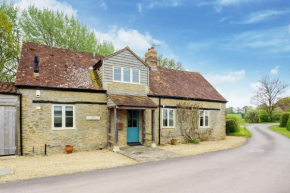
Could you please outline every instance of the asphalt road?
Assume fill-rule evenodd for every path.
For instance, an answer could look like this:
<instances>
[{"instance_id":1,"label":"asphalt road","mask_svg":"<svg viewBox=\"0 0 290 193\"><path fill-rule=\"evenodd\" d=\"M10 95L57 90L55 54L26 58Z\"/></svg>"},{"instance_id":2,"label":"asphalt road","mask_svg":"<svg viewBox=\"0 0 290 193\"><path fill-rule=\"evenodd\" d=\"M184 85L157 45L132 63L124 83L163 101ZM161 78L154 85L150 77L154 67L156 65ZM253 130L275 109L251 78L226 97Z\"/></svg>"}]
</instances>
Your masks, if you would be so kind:
<instances>
[{"instance_id":1,"label":"asphalt road","mask_svg":"<svg viewBox=\"0 0 290 193\"><path fill-rule=\"evenodd\" d=\"M290 193L290 139L266 128L270 125L262 124L254 124L247 127L253 135L246 145L239 148L194 156L158 162L151 162L132 166L109 169L63 176L34 179L12 183L0 184L0 193L32 193L36 192L45 193L56 193L60 192L77 193L94 193L101 192L105 193L110 192L138 193L161 192L172 193L185 192L204 193L210 192L219 193Z\"/></svg>"}]
</instances>

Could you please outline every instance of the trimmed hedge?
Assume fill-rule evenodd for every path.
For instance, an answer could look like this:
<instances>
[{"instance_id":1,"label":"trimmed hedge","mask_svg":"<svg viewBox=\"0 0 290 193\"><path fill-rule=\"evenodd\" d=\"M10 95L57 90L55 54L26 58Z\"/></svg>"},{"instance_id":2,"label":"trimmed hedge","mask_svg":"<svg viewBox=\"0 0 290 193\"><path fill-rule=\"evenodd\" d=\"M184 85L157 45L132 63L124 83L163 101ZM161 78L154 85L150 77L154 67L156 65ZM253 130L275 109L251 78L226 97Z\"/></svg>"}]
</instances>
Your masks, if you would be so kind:
<instances>
[{"instance_id":1,"label":"trimmed hedge","mask_svg":"<svg viewBox=\"0 0 290 193\"><path fill-rule=\"evenodd\" d=\"M245 115L245 120L250 123L259 123L259 111L254 109L250 109L250 111L249 109Z\"/></svg>"},{"instance_id":2,"label":"trimmed hedge","mask_svg":"<svg viewBox=\"0 0 290 193\"><path fill-rule=\"evenodd\" d=\"M240 119L236 116L228 114L227 116L226 114L226 119L231 119L235 120L238 128L240 127L239 122Z\"/></svg>"},{"instance_id":3,"label":"trimmed hedge","mask_svg":"<svg viewBox=\"0 0 290 193\"><path fill-rule=\"evenodd\" d=\"M271 119L269 114L265 111L260 111L259 116L259 122L261 123L265 123L270 122Z\"/></svg>"},{"instance_id":4,"label":"trimmed hedge","mask_svg":"<svg viewBox=\"0 0 290 193\"><path fill-rule=\"evenodd\" d=\"M232 133L238 132L239 130L238 124L237 123L235 119L226 119L226 134L228 135Z\"/></svg>"},{"instance_id":5,"label":"trimmed hedge","mask_svg":"<svg viewBox=\"0 0 290 193\"><path fill-rule=\"evenodd\" d=\"M273 112L272 117L272 121L277 122L279 122L281 117L282 113L278 112Z\"/></svg>"},{"instance_id":6,"label":"trimmed hedge","mask_svg":"<svg viewBox=\"0 0 290 193\"><path fill-rule=\"evenodd\" d=\"M290 112L286 112L282 114L280 120L280 127L286 127L288 119L289 119L290 113Z\"/></svg>"},{"instance_id":7,"label":"trimmed hedge","mask_svg":"<svg viewBox=\"0 0 290 193\"><path fill-rule=\"evenodd\" d=\"M290 119L289 117L287 123L286 128L289 132L290 130Z\"/></svg>"}]
</instances>

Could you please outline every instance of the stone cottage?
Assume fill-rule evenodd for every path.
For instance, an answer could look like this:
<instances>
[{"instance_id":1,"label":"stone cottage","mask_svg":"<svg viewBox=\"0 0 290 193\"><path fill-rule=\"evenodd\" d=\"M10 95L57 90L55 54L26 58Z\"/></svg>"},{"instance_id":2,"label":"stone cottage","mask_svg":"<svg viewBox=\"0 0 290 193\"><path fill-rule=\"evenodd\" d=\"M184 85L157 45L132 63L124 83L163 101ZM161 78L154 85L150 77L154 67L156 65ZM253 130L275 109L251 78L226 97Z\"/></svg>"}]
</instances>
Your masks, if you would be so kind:
<instances>
[{"instance_id":1,"label":"stone cottage","mask_svg":"<svg viewBox=\"0 0 290 193\"><path fill-rule=\"evenodd\" d=\"M21 126L19 126L18 143L19 154L41 154L63 152L65 145L71 145L78 151L105 148L111 147L113 151L117 151L121 148L128 145L144 145L154 147L158 144L169 143L171 139L178 139L179 142L183 142L184 138L180 129L176 112L177 106L181 101L187 101L192 104L200 105L199 137L203 140L220 140L225 138L225 115L226 101L200 73L175 70L157 67L157 52L152 46L145 55L145 62L141 59L128 47L118 51L106 57L89 53L80 52L37 44L29 42L23 42L22 52L15 83L15 93L21 96ZM208 129L212 130L208 133Z\"/></svg>"}]
</instances>

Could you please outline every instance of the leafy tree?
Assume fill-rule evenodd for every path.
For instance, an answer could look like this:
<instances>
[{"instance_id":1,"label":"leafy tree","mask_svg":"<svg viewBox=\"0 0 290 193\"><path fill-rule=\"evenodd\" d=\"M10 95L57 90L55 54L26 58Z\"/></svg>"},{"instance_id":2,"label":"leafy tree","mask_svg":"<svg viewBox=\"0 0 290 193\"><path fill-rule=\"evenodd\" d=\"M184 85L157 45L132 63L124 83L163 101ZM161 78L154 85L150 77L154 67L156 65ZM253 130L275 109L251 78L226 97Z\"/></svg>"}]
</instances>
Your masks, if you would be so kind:
<instances>
[{"instance_id":1,"label":"leafy tree","mask_svg":"<svg viewBox=\"0 0 290 193\"><path fill-rule=\"evenodd\" d=\"M80 51L100 54L101 55L108 55L114 52L114 47L112 43L106 41L100 42L96 37L93 31L89 30L87 26L81 23L73 16L69 16L61 11L55 11L48 9L40 10L34 6L31 6L27 9L22 12L21 26L24 33L24 39L28 41L44 44L49 46L53 46Z\"/></svg>"},{"instance_id":2,"label":"leafy tree","mask_svg":"<svg viewBox=\"0 0 290 193\"><path fill-rule=\"evenodd\" d=\"M280 80L279 78L275 79L271 79L267 76L265 76L260 81L259 80L260 84L259 88L255 92L253 97L252 98L252 103L259 105L263 105L262 106L269 114L271 119L272 117L272 113L274 110L275 106L280 99L282 94L286 91L286 89L288 86L289 85L281 81Z\"/></svg>"},{"instance_id":3,"label":"leafy tree","mask_svg":"<svg viewBox=\"0 0 290 193\"><path fill-rule=\"evenodd\" d=\"M181 62L177 62L173 59L169 59L164 57L164 59L162 55L158 55L157 58L157 65L161 67L173 69L180 70L184 70L184 67L183 67Z\"/></svg>"},{"instance_id":4,"label":"leafy tree","mask_svg":"<svg viewBox=\"0 0 290 193\"><path fill-rule=\"evenodd\" d=\"M226 109L227 114L234 114L235 112L235 111L234 107L230 107Z\"/></svg>"},{"instance_id":5,"label":"leafy tree","mask_svg":"<svg viewBox=\"0 0 290 193\"><path fill-rule=\"evenodd\" d=\"M20 53L20 29L18 23L18 17L19 9L12 3L9 4L4 1L0 3L0 81L13 81L15 77Z\"/></svg>"},{"instance_id":6,"label":"leafy tree","mask_svg":"<svg viewBox=\"0 0 290 193\"><path fill-rule=\"evenodd\" d=\"M247 122L254 123L259 123L259 115L260 111L258 110L253 109L249 109L245 115L245 118Z\"/></svg>"}]
</instances>

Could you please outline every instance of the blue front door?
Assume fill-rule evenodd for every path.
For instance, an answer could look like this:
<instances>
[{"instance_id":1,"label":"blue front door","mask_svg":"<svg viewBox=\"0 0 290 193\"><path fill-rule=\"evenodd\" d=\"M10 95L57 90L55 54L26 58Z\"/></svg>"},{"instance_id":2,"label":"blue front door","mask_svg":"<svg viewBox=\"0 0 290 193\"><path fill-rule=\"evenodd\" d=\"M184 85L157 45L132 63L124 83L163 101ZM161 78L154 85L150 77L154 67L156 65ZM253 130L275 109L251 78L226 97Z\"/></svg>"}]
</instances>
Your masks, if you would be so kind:
<instances>
[{"instance_id":1,"label":"blue front door","mask_svg":"<svg viewBox=\"0 0 290 193\"><path fill-rule=\"evenodd\" d=\"M127 141L128 143L133 142L139 142L139 110L128 110L127 117Z\"/></svg>"}]
</instances>

